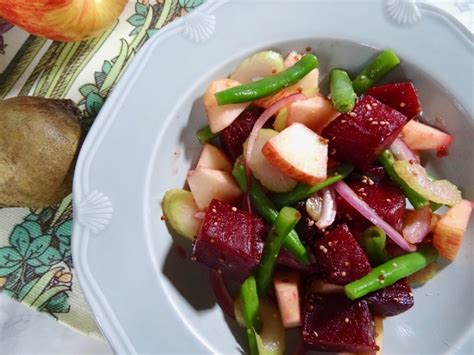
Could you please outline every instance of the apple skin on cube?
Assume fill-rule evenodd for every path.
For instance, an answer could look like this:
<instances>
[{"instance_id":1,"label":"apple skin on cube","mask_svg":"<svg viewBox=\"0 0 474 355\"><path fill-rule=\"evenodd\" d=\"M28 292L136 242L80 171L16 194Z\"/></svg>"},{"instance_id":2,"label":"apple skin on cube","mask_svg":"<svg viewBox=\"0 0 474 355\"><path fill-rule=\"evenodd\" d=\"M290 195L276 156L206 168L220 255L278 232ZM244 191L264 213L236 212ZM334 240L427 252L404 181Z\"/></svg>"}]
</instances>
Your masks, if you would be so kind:
<instances>
[{"instance_id":1,"label":"apple skin on cube","mask_svg":"<svg viewBox=\"0 0 474 355\"><path fill-rule=\"evenodd\" d=\"M230 173L225 171L210 169L202 167L199 167L195 170L190 170L188 173L187 181L197 206L201 210L206 208L213 199L218 199L224 202L233 202L241 196L242 192Z\"/></svg>"},{"instance_id":2,"label":"apple skin on cube","mask_svg":"<svg viewBox=\"0 0 474 355\"><path fill-rule=\"evenodd\" d=\"M413 150L430 150L445 151L450 145L452 141L452 137L449 135L435 128L422 123L421 122L412 120L404 126L401 132L402 138L409 148Z\"/></svg>"},{"instance_id":3,"label":"apple skin on cube","mask_svg":"<svg viewBox=\"0 0 474 355\"><path fill-rule=\"evenodd\" d=\"M329 140L329 157L338 161L352 163L358 168L362 170L371 165L375 160L378 154L390 146L398 136L406 122L408 121L407 117L391 107L385 105L371 96L367 94L357 102L352 112L345 114L341 114L326 127L322 130L322 135Z\"/></svg>"},{"instance_id":4,"label":"apple skin on cube","mask_svg":"<svg viewBox=\"0 0 474 355\"><path fill-rule=\"evenodd\" d=\"M299 123L295 123L281 132L266 142L262 149L263 154L271 164L283 173L297 181L310 185L316 184L325 180L327 176L327 168L328 150L327 141L305 126Z\"/></svg>"},{"instance_id":5,"label":"apple skin on cube","mask_svg":"<svg viewBox=\"0 0 474 355\"><path fill-rule=\"evenodd\" d=\"M263 241L267 231L267 227L261 219L245 211L240 210L224 202L214 199L210 204L204 219L199 233L194 245L193 254L193 259L227 275L236 281L241 282L252 273L258 265L260 261L263 249Z\"/></svg>"},{"instance_id":6,"label":"apple skin on cube","mask_svg":"<svg viewBox=\"0 0 474 355\"><path fill-rule=\"evenodd\" d=\"M446 214L437 223L434 231L433 244L439 252L441 256L451 261L455 259L462 243L473 207L471 201L463 200L461 202L450 208Z\"/></svg>"}]
</instances>

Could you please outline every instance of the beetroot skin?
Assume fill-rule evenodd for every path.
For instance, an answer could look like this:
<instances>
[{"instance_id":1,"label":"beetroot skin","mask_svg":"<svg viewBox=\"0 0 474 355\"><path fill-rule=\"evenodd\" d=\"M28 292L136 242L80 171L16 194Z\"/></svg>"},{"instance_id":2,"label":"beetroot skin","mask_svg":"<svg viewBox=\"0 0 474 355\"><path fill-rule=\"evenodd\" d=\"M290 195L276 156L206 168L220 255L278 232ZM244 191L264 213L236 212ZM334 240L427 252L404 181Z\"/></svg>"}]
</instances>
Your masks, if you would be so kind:
<instances>
[{"instance_id":1,"label":"beetroot skin","mask_svg":"<svg viewBox=\"0 0 474 355\"><path fill-rule=\"evenodd\" d=\"M252 273L260 261L263 249L263 240L265 236L267 228L261 219L249 213L235 208L223 202L214 199L209 206L201 227L199 234L194 244L193 257L198 261L212 268L222 272L237 281L241 282Z\"/></svg>"},{"instance_id":2,"label":"beetroot skin","mask_svg":"<svg viewBox=\"0 0 474 355\"><path fill-rule=\"evenodd\" d=\"M342 224L333 229L315 243L315 255L321 273L326 281L336 284L343 285L360 278L372 270L367 258L364 252L351 233L346 224Z\"/></svg>"},{"instance_id":3,"label":"beetroot skin","mask_svg":"<svg viewBox=\"0 0 474 355\"><path fill-rule=\"evenodd\" d=\"M364 201L384 220L398 230L402 229L403 218L405 211L405 197L402 190L387 181L375 182L367 177L359 181L355 181L348 183L352 190ZM373 225L342 198L338 195L337 200L337 220L346 222L351 228L365 229Z\"/></svg>"},{"instance_id":4,"label":"beetroot skin","mask_svg":"<svg viewBox=\"0 0 474 355\"><path fill-rule=\"evenodd\" d=\"M395 316L404 312L411 308L414 304L414 299L412 291L406 279L403 279L392 285L370 294L364 298L368 303L371 313L375 316L380 316L384 317Z\"/></svg>"},{"instance_id":5,"label":"beetroot skin","mask_svg":"<svg viewBox=\"0 0 474 355\"><path fill-rule=\"evenodd\" d=\"M226 151L233 160L237 159L243 152L243 144L248 137L255 123L263 111L263 109L255 106L250 106L241 113L233 123L221 132L222 142Z\"/></svg>"},{"instance_id":6,"label":"beetroot skin","mask_svg":"<svg viewBox=\"0 0 474 355\"><path fill-rule=\"evenodd\" d=\"M402 83L393 83L368 89L367 94L378 100L384 104L393 108L405 115L409 120L416 116L421 112L421 106L414 85L410 82L404 82Z\"/></svg>"},{"instance_id":7,"label":"beetroot skin","mask_svg":"<svg viewBox=\"0 0 474 355\"><path fill-rule=\"evenodd\" d=\"M367 304L365 300L351 301L343 294L317 294L311 293L306 298L303 307L303 318L302 335L305 347L309 349L322 351L345 352L357 353L362 352L369 352L379 349L375 342L373 321Z\"/></svg>"},{"instance_id":8,"label":"beetroot skin","mask_svg":"<svg viewBox=\"0 0 474 355\"><path fill-rule=\"evenodd\" d=\"M371 165L375 160L378 154L390 146L396 138L407 121L407 117L394 109L385 105L371 96L367 95L358 101L353 111L347 114L342 114L330 123L322 132L323 137L329 139L329 157L338 161L351 163L361 170Z\"/></svg>"}]
</instances>

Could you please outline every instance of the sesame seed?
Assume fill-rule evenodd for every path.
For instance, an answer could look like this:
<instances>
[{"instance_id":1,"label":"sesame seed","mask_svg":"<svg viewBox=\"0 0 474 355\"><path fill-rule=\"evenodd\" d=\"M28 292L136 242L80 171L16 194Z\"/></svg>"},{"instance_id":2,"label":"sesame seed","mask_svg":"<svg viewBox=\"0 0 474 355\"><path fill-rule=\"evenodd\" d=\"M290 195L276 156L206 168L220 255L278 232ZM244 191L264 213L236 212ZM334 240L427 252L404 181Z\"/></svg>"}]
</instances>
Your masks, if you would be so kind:
<instances>
[{"instance_id":1,"label":"sesame seed","mask_svg":"<svg viewBox=\"0 0 474 355\"><path fill-rule=\"evenodd\" d=\"M221 269L217 269L217 272L220 274L222 274L222 270Z\"/></svg>"},{"instance_id":2,"label":"sesame seed","mask_svg":"<svg viewBox=\"0 0 474 355\"><path fill-rule=\"evenodd\" d=\"M355 117L358 115L354 112L350 112L349 114L351 117Z\"/></svg>"},{"instance_id":3,"label":"sesame seed","mask_svg":"<svg viewBox=\"0 0 474 355\"><path fill-rule=\"evenodd\" d=\"M315 331L313 332L316 337L318 337L319 336L317 332Z\"/></svg>"},{"instance_id":4,"label":"sesame seed","mask_svg":"<svg viewBox=\"0 0 474 355\"><path fill-rule=\"evenodd\" d=\"M308 220L308 226L312 226L316 223L315 222L314 220L310 220L309 222Z\"/></svg>"},{"instance_id":5,"label":"sesame seed","mask_svg":"<svg viewBox=\"0 0 474 355\"><path fill-rule=\"evenodd\" d=\"M380 280L380 284L384 284L384 280L382 280L384 279Z\"/></svg>"},{"instance_id":6,"label":"sesame seed","mask_svg":"<svg viewBox=\"0 0 474 355\"><path fill-rule=\"evenodd\" d=\"M396 267L397 265L398 264L394 262L393 261L392 266Z\"/></svg>"},{"instance_id":7,"label":"sesame seed","mask_svg":"<svg viewBox=\"0 0 474 355\"><path fill-rule=\"evenodd\" d=\"M341 123L346 123L348 121L346 120L341 120Z\"/></svg>"},{"instance_id":8,"label":"sesame seed","mask_svg":"<svg viewBox=\"0 0 474 355\"><path fill-rule=\"evenodd\" d=\"M366 109L370 111L371 109L372 111L372 106L369 104L367 104L366 107Z\"/></svg>"},{"instance_id":9,"label":"sesame seed","mask_svg":"<svg viewBox=\"0 0 474 355\"><path fill-rule=\"evenodd\" d=\"M237 211L237 209L234 205L234 207L232 207L232 211L235 211L233 212Z\"/></svg>"},{"instance_id":10,"label":"sesame seed","mask_svg":"<svg viewBox=\"0 0 474 355\"><path fill-rule=\"evenodd\" d=\"M415 295L411 292L409 292L409 296L413 297Z\"/></svg>"},{"instance_id":11,"label":"sesame seed","mask_svg":"<svg viewBox=\"0 0 474 355\"><path fill-rule=\"evenodd\" d=\"M332 245L332 241L329 241L328 244L329 247L332 247L333 243Z\"/></svg>"},{"instance_id":12,"label":"sesame seed","mask_svg":"<svg viewBox=\"0 0 474 355\"><path fill-rule=\"evenodd\" d=\"M368 121L372 122L370 121L373 121L373 117L370 117L369 116Z\"/></svg>"},{"instance_id":13,"label":"sesame seed","mask_svg":"<svg viewBox=\"0 0 474 355\"><path fill-rule=\"evenodd\" d=\"M344 270L341 274L343 277L347 275L345 271Z\"/></svg>"},{"instance_id":14,"label":"sesame seed","mask_svg":"<svg viewBox=\"0 0 474 355\"><path fill-rule=\"evenodd\" d=\"M401 102L400 105L400 107L404 107L407 105L403 102Z\"/></svg>"},{"instance_id":15,"label":"sesame seed","mask_svg":"<svg viewBox=\"0 0 474 355\"><path fill-rule=\"evenodd\" d=\"M215 227L216 226L218 225L218 222L215 222L213 223Z\"/></svg>"},{"instance_id":16,"label":"sesame seed","mask_svg":"<svg viewBox=\"0 0 474 355\"><path fill-rule=\"evenodd\" d=\"M345 320L345 323L349 323L349 318L345 318L344 322Z\"/></svg>"},{"instance_id":17,"label":"sesame seed","mask_svg":"<svg viewBox=\"0 0 474 355\"><path fill-rule=\"evenodd\" d=\"M216 213L217 212L215 208L213 208L212 211L214 213Z\"/></svg>"},{"instance_id":18,"label":"sesame seed","mask_svg":"<svg viewBox=\"0 0 474 355\"><path fill-rule=\"evenodd\" d=\"M330 153L332 154L330 155L334 155L336 153L336 149L334 148L332 148Z\"/></svg>"},{"instance_id":19,"label":"sesame seed","mask_svg":"<svg viewBox=\"0 0 474 355\"><path fill-rule=\"evenodd\" d=\"M320 245L319 248L320 250L324 250L326 248L322 245Z\"/></svg>"},{"instance_id":20,"label":"sesame seed","mask_svg":"<svg viewBox=\"0 0 474 355\"><path fill-rule=\"evenodd\" d=\"M192 256L191 259L191 261L195 262L197 259L195 256Z\"/></svg>"},{"instance_id":21,"label":"sesame seed","mask_svg":"<svg viewBox=\"0 0 474 355\"><path fill-rule=\"evenodd\" d=\"M345 266L349 266L351 264L347 261L345 262L344 263Z\"/></svg>"},{"instance_id":22,"label":"sesame seed","mask_svg":"<svg viewBox=\"0 0 474 355\"><path fill-rule=\"evenodd\" d=\"M368 180L369 185L374 185L374 181L372 179L368 178L367 182Z\"/></svg>"},{"instance_id":23,"label":"sesame seed","mask_svg":"<svg viewBox=\"0 0 474 355\"><path fill-rule=\"evenodd\" d=\"M390 204L391 200L390 198L386 198L386 202L389 202Z\"/></svg>"},{"instance_id":24,"label":"sesame seed","mask_svg":"<svg viewBox=\"0 0 474 355\"><path fill-rule=\"evenodd\" d=\"M365 80L367 78L366 75L361 75L361 79Z\"/></svg>"},{"instance_id":25,"label":"sesame seed","mask_svg":"<svg viewBox=\"0 0 474 355\"><path fill-rule=\"evenodd\" d=\"M224 259L221 257L218 259L220 263L224 263Z\"/></svg>"},{"instance_id":26,"label":"sesame seed","mask_svg":"<svg viewBox=\"0 0 474 355\"><path fill-rule=\"evenodd\" d=\"M377 125L380 123L376 121L372 121L371 125L372 124L373 125Z\"/></svg>"}]
</instances>

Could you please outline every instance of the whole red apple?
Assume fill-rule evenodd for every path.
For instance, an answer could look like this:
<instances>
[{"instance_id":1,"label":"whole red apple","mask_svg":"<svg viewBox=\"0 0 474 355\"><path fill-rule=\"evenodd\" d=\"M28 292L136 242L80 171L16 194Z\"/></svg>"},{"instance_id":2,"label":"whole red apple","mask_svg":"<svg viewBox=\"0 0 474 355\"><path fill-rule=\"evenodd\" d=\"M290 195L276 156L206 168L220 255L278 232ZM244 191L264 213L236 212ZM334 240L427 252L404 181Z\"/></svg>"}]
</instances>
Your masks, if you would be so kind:
<instances>
[{"instance_id":1,"label":"whole red apple","mask_svg":"<svg viewBox=\"0 0 474 355\"><path fill-rule=\"evenodd\" d=\"M14 24L33 34L54 40L63 41L79 41L96 36L114 23L122 11L128 0L8 0L0 0L0 16Z\"/></svg>"}]
</instances>

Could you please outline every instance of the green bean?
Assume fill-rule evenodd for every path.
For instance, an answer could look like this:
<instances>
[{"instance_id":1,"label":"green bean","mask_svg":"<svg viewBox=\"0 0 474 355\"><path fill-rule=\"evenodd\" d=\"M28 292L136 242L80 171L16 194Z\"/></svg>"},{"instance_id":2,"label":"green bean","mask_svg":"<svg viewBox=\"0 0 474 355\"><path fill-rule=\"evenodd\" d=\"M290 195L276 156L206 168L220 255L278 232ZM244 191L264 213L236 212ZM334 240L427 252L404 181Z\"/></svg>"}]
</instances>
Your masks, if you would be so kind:
<instances>
[{"instance_id":1,"label":"green bean","mask_svg":"<svg viewBox=\"0 0 474 355\"><path fill-rule=\"evenodd\" d=\"M304 200L312 196L318 191L323 189L333 184L338 181L342 180L350 174L353 170L353 166L348 164L344 164L337 168L333 176L328 177L326 180L318 184L311 186L303 184L298 184L292 191L283 193L277 193L272 195L272 200L276 205L281 207L286 206L291 206L296 202Z\"/></svg>"},{"instance_id":2,"label":"green bean","mask_svg":"<svg viewBox=\"0 0 474 355\"><path fill-rule=\"evenodd\" d=\"M387 49L380 53L377 57L364 68L352 82L353 88L357 95L361 95L363 93L381 79L393 69L400 64L400 60L393 50Z\"/></svg>"},{"instance_id":3,"label":"green bean","mask_svg":"<svg viewBox=\"0 0 474 355\"><path fill-rule=\"evenodd\" d=\"M386 241L386 237L385 232L381 228L376 226L372 226L365 231L363 235L363 246L370 260L374 265L378 265L387 261L388 257L387 253L385 249Z\"/></svg>"},{"instance_id":4,"label":"green bean","mask_svg":"<svg viewBox=\"0 0 474 355\"><path fill-rule=\"evenodd\" d=\"M258 349L256 337L256 330L261 328L261 322L259 314L259 301L255 277L250 275L242 284L240 288L240 293L242 300L243 305L242 309L244 321L247 331L247 336L249 344L250 354L254 355L258 355Z\"/></svg>"},{"instance_id":5,"label":"green bean","mask_svg":"<svg viewBox=\"0 0 474 355\"><path fill-rule=\"evenodd\" d=\"M421 247L415 252L406 254L390 260L375 268L363 277L344 286L344 293L352 300L362 297L370 293L391 285L403 278L407 277L422 269L438 258L438 252L432 245L426 245Z\"/></svg>"},{"instance_id":6,"label":"green bean","mask_svg":"<svg viewBox=\"0 0 474 355\"><path fill-rule=\"evenodd\" d=\"M256 179L252 178L252 181L249 194L253 205L256 210L257 214L267 221L269 223L273 224L277 217L278 211L274 204L267 196L262 189L259 183ZM309 254L305 247L300 240L298 235L293 229L284 241L284 248L290 252L297 260L307 265L312 261ZM235 179L239 185L242 191L246 192L246 178L245 167L239 163L235 163L232 173Z\"/></svg>"},{"instance_id":7,"label":"green bean","mask_svg":"<svg viewBox=\"0 0 474 355\"><path fill-rule=\"evenodd\" d=\"M256 279L258 294L262 295L266 294L271 281L274 267L279 253L285 239L290 232L295 226L301 217L301 215L299 211L291 207L283 207L278 215L268 236L265 242L265 245L261 261L256 271Z\"/></svg>"},{"instance_id":8,"label":"green bean","mask_svg":"<svg viewBox=\"0 0 474 355\"><path fill-rule=\"evenodd\" d=\"M393 155L390 150L386 149L377 158L384 168L388 176L396 183L401 187L405 194L408 199L415 209L417 209L429 206L429 201L408 186L408 185L404 180L399 177L394 168L395 159Z\"/></svg>"},{"instance_id":9,"label":"green bean","mask_svg":"<svg viewBox=\"0 0 474 355\"><path fill-rule=\"evenodd\" d=\"M333 69L330 74L330 87L331 99L336 110L343 113L349 112L353 110L356 100L357 96L354 91L351 80L349 76L345 71L338 69Z\"/></svg>"},{"instance_id":10,"label":"green bean","mask_svg":"<svg viewBox=\"0 0 474 355\"><path fill-rule=\"evenodd\" d=\"M275 75L253 82L236 86L216 93L215 95L218 105L223 105L255 101L258 99L272 95L289 86L295 84L311 71L319 66L318 58L312 54L306 54L296 63L287 69Z\"/></svg>"},{"instance_id":11,"label":"green bean","mask_svg":"<svg viewBox=\"0 0 474 355\"><path fill-rule=\"evenodd\" d=\"M212 133L209 126L205 126L197 131L196 136L196 137L200 143L204 145L213 139L218 136L218 133Z\"/></svg>"}]
</instances>

